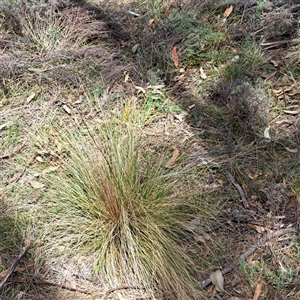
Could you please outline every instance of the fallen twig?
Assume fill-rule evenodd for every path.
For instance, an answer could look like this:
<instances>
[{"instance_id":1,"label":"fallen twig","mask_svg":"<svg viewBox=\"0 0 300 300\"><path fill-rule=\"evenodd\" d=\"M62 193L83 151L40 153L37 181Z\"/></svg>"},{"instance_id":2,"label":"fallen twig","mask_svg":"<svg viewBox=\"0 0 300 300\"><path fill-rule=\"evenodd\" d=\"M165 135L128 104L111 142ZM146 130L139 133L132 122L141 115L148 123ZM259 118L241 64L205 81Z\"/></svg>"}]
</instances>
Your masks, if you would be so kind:
<instances>
[{"instance_id":1,"label":"fallen twig","mask_svg":"<svg viewBox=\"0 0 300 300\"><path fill-rule=\"evenodd\" d=\"M262 43L261 46L270 46L267 48L277 47L277 46L286 44L291 43L298 43L300 40L300 39L293 39L289 40L284 40L269 42Z\"/></svg>"},{"instance_id":2,"label":"fallen twig","mask_svg":"<svg viewBox=\"0 0 300 300\"><path fill-rule=\"evenodd\" d=\"M21 252L13 263L10 267L8 271L0 283L0 292L6 283L8 279L14 271L18 265L25 254L31 246L31 243L29 243L25 248L24 246Z\"/></svg>"},{"instance_id":3,"label":"fallen twig","mask_svg":"<svg viewBox=\"0 0 300 300\"><path fill-rule=\"evenodd\" d=\"M103 300L107 300L109 295L114 292L119 290L130 289L145 289L137 286L121 286L119 287L113 288L107 291L106 292L104 296Z\"/></svg>"},{"instance_id":4,"label":"fallen twig","mask_svg":"<svg viewBox=\"0 0 300 300\"><path fill-rule=\"evenodd\" d=\"M282 235L290 233L296 233L297 229L293 227L289 228L287 228L279 230L270 234L265 233L255 244L248 248L246 252L241 255L232 263L228 265L222 269L222 275L225 275L232 271L236 266L239 262L240 260L244 260L249 256L255 252L261 245L269 239L281 236ZM203 288L211 284L212 283L210 278L205 279L207 280L202 281L201 286Z\"/></svg>"},{"instance_id":5,"label":"fallen twig","mask_svg":"<svg viewBox=\"0 0 300 300\"><path fill-rule=\"evenodd\" d=\"M231 183L232 183L239 193L241 197L242 202L245 208L249 208L248 200L246 198L242 188L236 181L235 179L230 172L226 171L226 174Z\"/></svg>"}]
</instances>

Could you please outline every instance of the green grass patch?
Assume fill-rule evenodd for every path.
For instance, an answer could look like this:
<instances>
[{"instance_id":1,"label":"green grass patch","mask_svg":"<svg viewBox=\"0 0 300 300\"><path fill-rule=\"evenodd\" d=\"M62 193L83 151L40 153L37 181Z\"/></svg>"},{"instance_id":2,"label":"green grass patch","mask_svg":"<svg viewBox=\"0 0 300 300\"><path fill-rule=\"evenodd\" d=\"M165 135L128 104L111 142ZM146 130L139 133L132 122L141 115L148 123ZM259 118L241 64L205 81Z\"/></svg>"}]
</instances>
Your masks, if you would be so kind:
<instances>
[{"instance_id":1,"label":"green grass patch","mask_svg":"<svg viewBox=\"0 0 300 300\"><path fill-rule=\"evenodd\" d=\"M258 49L254 42L247 42L245 46L241 50L239 54L232 58L231 62L228 62L224 70L223 75L224 80L228 82L246 75L251 75L254 69L255 68L262 64L263 60L262 61L262 57L259 47Z\"/></svg>"}]
</instances>

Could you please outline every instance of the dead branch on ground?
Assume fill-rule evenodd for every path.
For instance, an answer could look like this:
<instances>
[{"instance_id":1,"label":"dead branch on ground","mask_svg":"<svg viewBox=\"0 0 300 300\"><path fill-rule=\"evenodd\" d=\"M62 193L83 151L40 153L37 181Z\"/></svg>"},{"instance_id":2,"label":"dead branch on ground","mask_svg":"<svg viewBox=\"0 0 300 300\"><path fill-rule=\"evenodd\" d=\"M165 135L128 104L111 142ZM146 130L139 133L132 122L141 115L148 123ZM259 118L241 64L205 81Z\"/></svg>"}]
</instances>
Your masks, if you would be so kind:
<instances>
[{"instance_id":1,"label":"dead branch on ground","mask_svg":"<svg viewBox=\"0 0 300 300\"><path fill-rule=\"evenodd\" d=\"M25 248L24 246L21 252L10 267L0 283L0 291L1 291L6 283L7 283L8 279L14 271L20 262L23 257L31 246L32 243L29 243Z\"/></svg>"}]
</instances>

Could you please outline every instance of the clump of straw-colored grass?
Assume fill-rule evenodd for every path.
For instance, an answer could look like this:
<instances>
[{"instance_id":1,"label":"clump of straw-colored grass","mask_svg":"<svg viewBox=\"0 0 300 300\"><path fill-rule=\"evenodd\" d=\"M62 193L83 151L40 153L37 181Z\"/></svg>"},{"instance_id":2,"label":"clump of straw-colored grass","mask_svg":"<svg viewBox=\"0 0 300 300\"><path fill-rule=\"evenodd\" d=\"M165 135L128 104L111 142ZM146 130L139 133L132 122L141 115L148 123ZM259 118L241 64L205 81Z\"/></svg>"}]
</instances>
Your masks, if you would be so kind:
<instances>
[{"instance_id":1,"label":"clump of straw-colored grass","mask_svg":"<svg viewBox=\"0 0 300 300\"><path fill-rule=\"evenodd\" d=\"M97 139L90 136L84 142L70 136L65 145L69 146L69 153L65 162L63 172L51 178L51 183L55 201L52 208L55 212L50 223L52 238L64 252L76 253L81 252L87 255L96 254L96 262L94 269L106 287L127 286L137 286L155 295L167 295L173 299L191 299L195 293L195 282L192 276L193 267L191 262L179 244L181 238L185 238L186 234L184 227L191 211L188 202L178 195L174 195L172 191L177 179L172 177L162 166L162 161L153 163L153 154L147 154L146 147L136 130L127 125L117 124L105 126L101 129Z\"/></svg>"}]
</instances>

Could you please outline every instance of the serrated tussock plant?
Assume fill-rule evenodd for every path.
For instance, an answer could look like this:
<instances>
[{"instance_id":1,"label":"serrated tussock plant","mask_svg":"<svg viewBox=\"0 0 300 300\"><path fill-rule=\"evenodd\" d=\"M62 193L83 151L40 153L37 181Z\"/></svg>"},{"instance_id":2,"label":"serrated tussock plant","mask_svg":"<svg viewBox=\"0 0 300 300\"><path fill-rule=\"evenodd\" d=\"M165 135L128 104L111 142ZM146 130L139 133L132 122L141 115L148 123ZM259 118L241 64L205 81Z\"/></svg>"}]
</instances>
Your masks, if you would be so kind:
<instances>
[{"instance_id":1,"label":"serrated tussock plant","mask_svg":"<svg viewBox=\"0 0 300 300\"><path fill-rule=\"evenodd\" d=\"M96 137L86 136L79 139L73 135L65 136L64 147L68 149L62 171L50 178L52 204L51 205L52 214L48 232L51 237L51 251L61 255L72 257L72 253L95 256L94 270L101 281L108 288L127 285L139 287L153 295L166 295L171 299L192 299L197 293L193 272L195 268L180 244L180 240L187 237L186 223L193 209L185 198L172 191L178 180L178 171L175 177L163 167L163 159L158 160L153 158L153 152L147 154L147 145L135 127L119 123L102 126Z\"/></svg>"}]
</instances>

